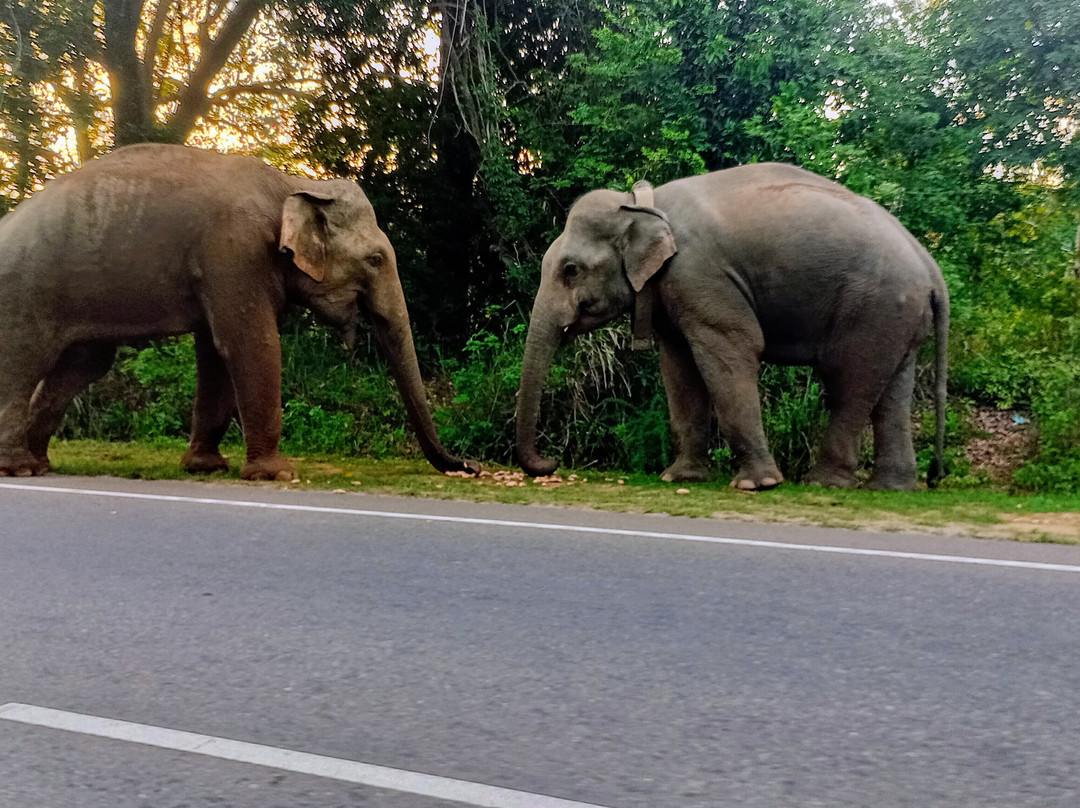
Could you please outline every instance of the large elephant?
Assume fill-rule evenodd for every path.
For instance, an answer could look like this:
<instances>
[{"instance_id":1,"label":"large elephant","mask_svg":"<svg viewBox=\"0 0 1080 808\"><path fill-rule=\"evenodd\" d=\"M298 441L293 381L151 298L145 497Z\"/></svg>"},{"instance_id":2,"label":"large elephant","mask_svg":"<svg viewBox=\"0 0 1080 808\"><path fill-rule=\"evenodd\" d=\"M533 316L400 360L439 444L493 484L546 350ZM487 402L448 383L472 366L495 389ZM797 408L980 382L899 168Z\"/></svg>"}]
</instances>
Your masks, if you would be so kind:
<instances>
[{"instance_id":1,"label":"large elephant","mask_svg":"<svg viewBox=\"0 0 1080 808\"><path fill-rule=\"evenodd\" d=\"M739 466L731 485L742 490L770 489L783 479L770 452L763 431L757 385L760 361L815 366L824 380L830 417L824 444L806 482L843 487L854 486L860 434L869 420L873 427L875 458L871 487L908 490L917 484L910 416L917 347L933 330L936 337L936 455L931 477L941 476L947 363L948 293L940 270L926 250L885 209L831 181L787 164L753 164L674 181L654 189L640 182L630 194L605 189L588 193L571 208L564 230L546 252L528 334L517 407L516 446L519 463L530 475L552 474L558 463L537 454L536 431L540 396L555 349L570 336L596 328L633 308L638 340L655 327L676 455L663 480L696 481L707 479L711 416L715 415Z\"/></svg>"},{"instance_id":2,"label":"large elephant","mask_svg":"<svg viewBox=\"0 0 1080 808\"><path fill-rule=\"evenodd\" d=\"M290 479L292 464L278 453L281 428L281 355L277 321L288 301L300 302L351 338L361 309L366 310L387 357L426 458L439 470L476 470L472 464L449 455L440 444L424 395L394 251L362 190L350 180L319 181L289 176L251 157L228 155L179 146L144 144L120 149L48 184L0 221L0 476L41 474L48 469L47 446L73 396L110 367L118 343L192 332L195 340L197 381L191 441L181 465L193 472L227 468L218 443L238 410L248 453L240 475L246 479Z\"/></svg>"}]
</instances>

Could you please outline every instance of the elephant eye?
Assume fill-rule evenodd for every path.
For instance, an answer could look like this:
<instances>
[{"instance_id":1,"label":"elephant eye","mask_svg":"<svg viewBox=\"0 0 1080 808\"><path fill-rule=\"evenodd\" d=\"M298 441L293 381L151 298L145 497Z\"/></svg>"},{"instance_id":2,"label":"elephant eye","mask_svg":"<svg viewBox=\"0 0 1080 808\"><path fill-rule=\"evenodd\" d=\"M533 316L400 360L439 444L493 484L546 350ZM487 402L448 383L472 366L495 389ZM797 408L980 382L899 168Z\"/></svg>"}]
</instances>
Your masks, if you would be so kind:
<instances>
[{"instance_id":1,"label":"elephant eye","mask_svg":"<svg viewBox=\"0 0 1080 808\"><path fill-rule=\"evenodd\" d=\"M368 256L367 262L372 268L377 269L381 268L385 261L385 255L381 252L376 252Z\"/></svg>"},{"instance_id":2,"label":"elephant eye","mask_svg":"<svg viewBox=\"0 0 1080 808\"><path fill-rule=\"evenodd\" d=\"M568 280L576 278L579 273L579 268L576 264L568 263L563 268L563 275L564 279Z\"/></svg>"}]
</instances>

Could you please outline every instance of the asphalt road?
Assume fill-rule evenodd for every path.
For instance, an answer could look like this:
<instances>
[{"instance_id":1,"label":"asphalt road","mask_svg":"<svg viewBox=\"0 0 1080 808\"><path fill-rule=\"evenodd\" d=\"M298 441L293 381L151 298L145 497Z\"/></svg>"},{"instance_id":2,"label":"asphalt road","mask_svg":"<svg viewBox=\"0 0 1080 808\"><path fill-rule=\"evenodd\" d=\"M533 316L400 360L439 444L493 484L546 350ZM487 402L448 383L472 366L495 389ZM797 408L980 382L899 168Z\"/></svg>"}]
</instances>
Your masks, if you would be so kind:
<instances>
[{"instance_id":1,"label":"asphalt road","mask_svg":"<svg viewBox=\"0 0 1080 808\"><path fill-rule=\"evenodd\" d=\"M561 510L279 491L267 488L49 477L0 481L0 704L26 704L359 762L506 789L506 805L547 807L542 796L609 808L1036 806L1080 806L1080 548L806 529ZM4 808L333 808L438 808L476 804L240 762L12 721L0 705L0 805ZM144 495L134 498L47 490L52 487ZM225 501L245 500L287 507L246 507ZM693 535L730 539L730 543L691 540Z\"/></svg>"}]
</instances>

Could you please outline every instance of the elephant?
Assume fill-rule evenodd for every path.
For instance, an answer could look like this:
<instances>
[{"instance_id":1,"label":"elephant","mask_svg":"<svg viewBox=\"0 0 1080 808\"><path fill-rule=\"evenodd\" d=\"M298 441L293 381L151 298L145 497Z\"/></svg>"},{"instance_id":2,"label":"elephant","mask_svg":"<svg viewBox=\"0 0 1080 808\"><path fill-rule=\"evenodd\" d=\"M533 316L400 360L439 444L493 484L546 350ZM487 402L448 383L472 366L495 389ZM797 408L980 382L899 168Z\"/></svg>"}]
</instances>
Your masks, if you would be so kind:
<instances>
[{"instance_id":1,"label":"elephant","mask_svg":"<svg viewBox=\"0 0 1080 808\"><path fill-rule=\"evenodd\" d=\"M633 309L635 343L658 344L661 374L667 399L675 456L661 477L666 481L703 481L707 478L713 415L738 464L732 486L740 490L770 489L783 481L763 433L758 382L760 362L814 366L824 385L830 423L806 483L835 487L855 486L860 435L868 421L872 424L875 460L869 487L909 491L917 485L910 412L918 347L932 332L935 337L935 460L928 479L932 485L941 475L945 424L949 298L942 272L925 248L886 209L832 181L789 164L759 162L676 180L655 188L639 182L630 193L600 189L585 194L570 209L564 229L545 253L527 336L516 410L516 456L524 471L537 476L554 473L558 463L537 453L536 430L542 389L558 346Z\"/></svg>"},{"instance_id":2,"label":"elephant","mask_svg":"<svg viewBox=\"0 0 1080 808\"><path fill-rule=\"evenodd\" d=\"M289 480L294 474L292 463L280 454L282 363L278 321L288 303L299 303L352 339L361 309L370 317L427 460L439 471L478 471L476 464L452 456L441 446L424 394L395 253L361 187L349 180L316 180L288 175L254 158L165 144L141 144L118 149L50 182L0 221L0 476L34 476L49 470L48 445L74 395L109 370L118 345L186 333L194 335L197 378L190 444L180 464L191 473L227 469L218 445L237 411L247 450L240 477L250 480Z\"/></svg>"}]
</instances>

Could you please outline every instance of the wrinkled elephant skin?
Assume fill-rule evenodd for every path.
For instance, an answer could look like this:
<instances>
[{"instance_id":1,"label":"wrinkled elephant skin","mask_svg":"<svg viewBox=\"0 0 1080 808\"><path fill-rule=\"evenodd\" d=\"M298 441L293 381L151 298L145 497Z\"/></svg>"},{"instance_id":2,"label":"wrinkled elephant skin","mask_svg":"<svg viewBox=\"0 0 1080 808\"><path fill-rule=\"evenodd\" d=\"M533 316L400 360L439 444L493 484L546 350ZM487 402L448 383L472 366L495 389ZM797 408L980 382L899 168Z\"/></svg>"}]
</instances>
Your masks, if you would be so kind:
<instances>
[{"instance_id":1,"label":"wrinkled elephant skin","mask_svg":"<svg viewBox=\"0 0 1080 808\"><path fill-rule=\"evenodd\" d=\"M393 247L377 224L373 208L356 183L343 180L319 181L289 176L251 157L231 156L179 146L147 144L120 149L52 182L0 221L0 475L27 476L48 470L47 446L73 396L110 368L117 344L191 332L196 340L197 382L191 442L182 464L190 471L215 471L227 466L217 447L231 419L238 411L248 454L240 475L247 479L289 479L293 466L278 451L281 428L281 355L277 321L288 302L298 302L351 337L361 309L371 317L426 456L440 471L473 470L473 465L448 455L439 443L423 391Z\"/></svg>"},{"instance_id":2,"label":"wrinkled elephant skin","mask_svg":"<svg viewBox=\"0 0 1080 808\"><path fill-rule=\"evenodd\" d=\"M807 481L840 488L854 485L860 435L868 422L873 426L875 456L871 487L910 490L917 484L910 411L918 346L931 333L936 337L936 457L931 479L940 476L943 443L949 303L942 273L927 251L885 209L829 180L786 164L753 164L640 189L643 196L601 189L584 195L571 210L564 230L546 252L528 335L518 399L516 451L519 462L530 475L550 474L558 463L537 453L536 433L540 396L556 349L564 337L593 329L632 309L651 316L658 344L676 454L662 478L673 482L707 479L711 420L715 416L739 466L732 485L741 490L767 489L783 481L763 433L758 386L760 362L814 366L824 382L830 414L828 430Z\"/></svg>"}]
</instances>

